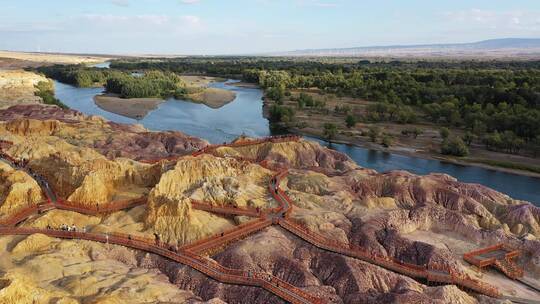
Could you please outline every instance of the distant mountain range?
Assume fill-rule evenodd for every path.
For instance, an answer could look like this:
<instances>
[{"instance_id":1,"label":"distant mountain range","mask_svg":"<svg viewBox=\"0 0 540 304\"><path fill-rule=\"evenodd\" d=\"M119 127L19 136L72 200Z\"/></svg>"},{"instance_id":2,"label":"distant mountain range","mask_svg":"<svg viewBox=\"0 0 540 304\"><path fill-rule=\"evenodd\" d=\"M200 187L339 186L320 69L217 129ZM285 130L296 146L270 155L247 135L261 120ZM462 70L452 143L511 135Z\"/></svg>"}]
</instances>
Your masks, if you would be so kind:
<instances>
[{"instance_id":1,"label":"distant mountain range","mask_svg":"<svg viewBox=\"0 0 540 304\"><path fill-rule=\"evenodd\" d=\"M507 38L503 39L494 39L471 43L439 44L411 45L400 45L380 46L324 49L310 49L270 54L278 56L342 56L365 57L415 57L419 56L438 57L476 57L478 56L487 57L522 56L527 57L536 57L540 58L540 39Z\"/></svg>"}]
</instances>

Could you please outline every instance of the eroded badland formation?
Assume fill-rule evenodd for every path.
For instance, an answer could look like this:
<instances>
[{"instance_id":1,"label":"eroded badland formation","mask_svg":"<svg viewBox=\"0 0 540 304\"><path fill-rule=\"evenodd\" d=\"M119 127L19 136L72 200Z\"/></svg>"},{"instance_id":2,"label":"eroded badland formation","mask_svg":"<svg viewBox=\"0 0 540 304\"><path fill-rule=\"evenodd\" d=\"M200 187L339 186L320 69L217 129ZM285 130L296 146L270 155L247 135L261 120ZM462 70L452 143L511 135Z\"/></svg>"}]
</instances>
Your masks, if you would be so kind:
<instances>
[{"instance_id":1,"label":"eroded badland formation","mask_svg":"<svg viewBox=\"0 0 540 304\"><path fill-rule=\"evenodd\" d=\"M499 303L509 297L538 300L540 294L492 269L481 272L463 260L463 253L500 242L522 251L517 264L526 270L523 280L540 285L540 209L482 186L459 183L450 176L437 174L419 176L401 171L382 173L360 167L343 154L324 148L313 142L291 137L263 140L239 139L235 144L210 147L206 141L176 132L150 132L141 126L116 124L97 117L87 117L75 111L40 105L19 105L0 111L0 134L3 157L0 163L0 235L0 303L282 303L287 301L300 303Z\"/></svg>"}]
</instances>

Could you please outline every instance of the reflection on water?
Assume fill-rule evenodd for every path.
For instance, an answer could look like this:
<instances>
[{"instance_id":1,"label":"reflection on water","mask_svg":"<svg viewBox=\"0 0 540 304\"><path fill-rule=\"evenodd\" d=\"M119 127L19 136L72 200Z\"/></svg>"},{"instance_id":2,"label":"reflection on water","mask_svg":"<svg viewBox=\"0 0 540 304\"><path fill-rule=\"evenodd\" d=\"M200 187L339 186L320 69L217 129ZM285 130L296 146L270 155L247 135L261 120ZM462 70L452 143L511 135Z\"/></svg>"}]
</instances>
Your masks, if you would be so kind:
<instances>
[{"instance_id":1,"label":"reflection on water","mask_svg":"<svg viewBox=\"0 0 540 304\"><path fill-rule=\"evenodd\" d=\"M110 66L111 62L107 62L109 61L105 62L104 62L91 65L92 67L101 68L107 69L111 67Z\"/></svg>"},{"instance_id":2,"label":"reflection on water","mask_svg":"<svg viewBox=\"0 0 540 304\"><path fill-rule=\"evenodd\" d=\"M93 101L94 96L102 93L103 88L78 88L55 81L56 91L56 97L62 101L71 108L78 110L86 114L99 115L113 121L125 123L140 123L151 130L179 130L188 134L206 139L213 143L219 143L232 140L243 134L254 137L261 137L270 135L269 122L262 115L262 92L258 89L243 88L227 85L223 83L212 83L211 87L227 89L235 92L237 96L234 101L218 109L214 109L201 104L171 98L167 100L144 118L140 120L131 119L102 110Z\"/></svg>"},{"instance_id":3,"label":"reflection on water","mask_svg":"<svg viewBox=\"0 0 540 304\"><path fill-rule=\"evenodd\" d=\"M526 200L534 203L540 205L540 178L523 176L479 167L458 165L451 163L414 157L406 156L368 149L342 144L329 143L315 138L309 138L335 150L342 152L348 155L356 162L362 166L373 169L379 172L386 172L394 170L405 170L416 174L425 175L431 173L445 173L455 177L462 182L482 184L507 194L514 198Z\"/></svg>"},{"instance_id":4,"label":"reflection on water","mask_svg":"<svg viewBox=\"0 0 540 304\"><path fill-rule=\"evenodd\" d=\"M93 96L102 93L102 88L79 88L56 82L56 97L71 108L78 110L86 114L99 115L116 122L125 123L140 123L152 130L178 130L188 134L206 139L213 143L219 143L232 140L242 134L255 137L271 135L268 120L262 116L262 90L229 86L222 83L212 83L212 87L223 88L236 92L237 98L232 102L218 109L213 109L204 105L180 100L169 99L141 120L135 120L101 110L93 101ZM482 184L507 194L515 198L540 203L540 179L512 174L470 166L464 166L433 160L405 156L372 150L341 144L331 144L314 138L310 138L330 148L344 153L348 155L361 166L374 169L380 172L384 172L398 169L424 175L432 172L445 173L455 177L461 181Z\"/></svg>"}]
</instances>

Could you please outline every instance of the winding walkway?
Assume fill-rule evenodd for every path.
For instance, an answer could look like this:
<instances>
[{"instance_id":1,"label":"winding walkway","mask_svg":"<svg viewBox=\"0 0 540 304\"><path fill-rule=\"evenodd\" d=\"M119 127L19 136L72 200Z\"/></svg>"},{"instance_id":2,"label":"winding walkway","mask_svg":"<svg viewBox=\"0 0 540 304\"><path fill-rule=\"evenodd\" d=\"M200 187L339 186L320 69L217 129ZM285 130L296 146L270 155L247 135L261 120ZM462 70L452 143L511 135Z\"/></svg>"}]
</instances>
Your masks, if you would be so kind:
<instances>
[{"instance_id":1,"label":"winding walkway","mask_svg":"<svg viewBox=\"0 0 540 304\"><path fill-rule=\"evenodd\" d=\"M278 225L305 241L321 249L359 259L367 262L410 277L443 284L454 284L466 289L497 298L502 296L499 290L492 286L460 273L455 273L444 267L426 267L402 262L388 257L373 254L360 247L329 239L318 233L309 230L289 218L294 206L292 199L280 188L280 181L288 175L288 169L272 168L265 160L260 165L278 172L270 180L268 190L278 203L278 207L264 210L245 208L218 207L194 201L192 208L227 215L239 215L258 218L229 230L184 246L176 250L172 246L154 242L152 240L117 234L106 235L102 234L12 227L34 214L57 208L93 215L105 212L111 212L129 208L145 203L141 200L112 203L105 208L98 210L57 200L47 183L42 178L40 184L48 199L47 203L24 209L7 220L1 221L0 235L41 233L54 237L63 238L82 239L100 242L106 242L154 253L172 260L189 266L214 279L223 283L257 286L265 289L291 303L325 303L322 299L317 298L292 285L269 274L229 269L208 258L198 255L226 245L272 225ZM190 155L195 157L205 154L214 154L218 147L239 147L269 142L299 141L298 137L279 136L281 137L270 137L257 140L245 140L223 145L211 145ZM152 163L178 160L181 156L162 159L145 160L141 162ZM240 160L255 162L259 160L234 157Z\"/></svg>"},{"instance_id":2,"label":"winding walkway","mask_svg":"<svg viewBox=\"0 0 540 304\"><path fill-rule=\"evenodd\" d=\"M273 221L262 217L263 213L256 209L244 208L216 207L198 202L192 202L193 208L223 214L235 215L256 216L260 219L239 226L218 236L210 237L194 243L178 248L150 239L118 233L106 234L48 229L14 227L18 224L37 214L56 209L68 210L88 215L97 215L132 208L146 203L146 198L141 198L133 200L112 202L104 206L91 207L58 199L45 179L29 170L18 161L2 152L0 158L15 169L24 171L34 178L47 198L46 202L24 208L8 218L0 221L0 235L29 235L39 233L52 237L67 239L79 239L119 245L156 254L182 264L187 265L208 276L222 283L260 287L291 303L306 304L310 303L321 304L326 301L313 296L298 288L268 273L238 270L227 268L208 258L198 255L197 252L205 251L225 244L271 225ZM252 144L267 141L275 142L289 140L283 137L252 141L247 144ZM202 155L211 149L195 152L194 156ZM243 145L247 145L244 141Z\"/></svg>"}]
</instances>

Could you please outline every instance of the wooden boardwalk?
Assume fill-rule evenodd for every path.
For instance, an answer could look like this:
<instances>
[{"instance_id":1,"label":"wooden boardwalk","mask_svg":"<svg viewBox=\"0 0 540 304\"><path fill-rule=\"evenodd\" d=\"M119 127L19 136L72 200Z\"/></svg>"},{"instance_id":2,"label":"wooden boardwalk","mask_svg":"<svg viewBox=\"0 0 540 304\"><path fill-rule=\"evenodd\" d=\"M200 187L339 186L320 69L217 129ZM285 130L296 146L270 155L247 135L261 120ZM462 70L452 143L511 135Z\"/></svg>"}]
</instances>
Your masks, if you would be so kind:
<instances>
[{"instance_id":1,"label":"wooden boardwalk","mask_svg":"<svg viewBox=\"0 0 540 304\"><path fill-rule=\"evenodd\" d=\"M374 254L361 247L355 246L329 239L320 234L309 230L289 218L295 202L280 187L280 181L288 175L288 169L273 166L264 160L235 157L239 160L257 163L270 170L277 171L269 181L268 190L278 203L278 207L264 210L253 208L245 208L221 206L213 206L204 202L192 201L191 204L194 209L230 216L248 216L256 219L228 230L183 246L179 248L155 240L117 233L106 235L102 234L45 229L21 228L14 227L34 215L54 209L62 209L89 215L98 215L131 208L147 203L145 197L131 200L112 202L103 206L90 207L79 203L67 202L57 198L45 180L35 175L47 198L47 202L25 208L8 218L0 221L0 235L42 233L53 237L86 240L120 245L156 254L191 267L222 283L261 287L291 303L325 303L325 301L308 294L301 289L267 273L249 272L227 268L208 258L201 256L200 253L207 252L243 238L273 225L278 225L303 240L321 249L355 258L413 278L444 284L454 284L462 288L500 299L502 294L494 287L461 273L455 273L442 266L427 267L403 262L384 256ZM300 140L298 136L280 136L253 140L244 140L222 145L212 145L191 154L194 158L204 154L214 154L219 147L240 147L271 142L276 143ZM144 160L148 164L164 161L175 161L181 157L168 157L163 159ZM0 157L17 168L17 161L2 152Z\"/></svg>"}]
</instances>

